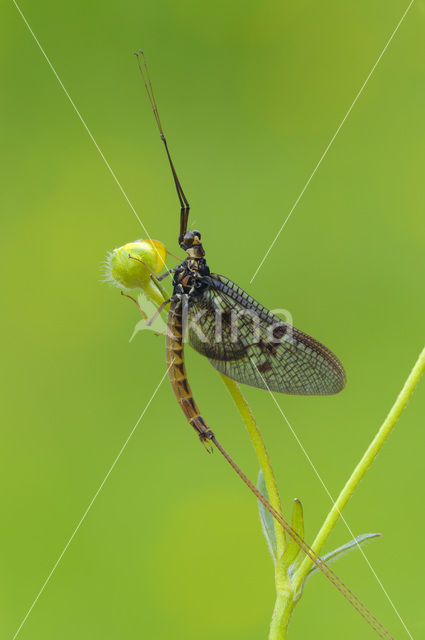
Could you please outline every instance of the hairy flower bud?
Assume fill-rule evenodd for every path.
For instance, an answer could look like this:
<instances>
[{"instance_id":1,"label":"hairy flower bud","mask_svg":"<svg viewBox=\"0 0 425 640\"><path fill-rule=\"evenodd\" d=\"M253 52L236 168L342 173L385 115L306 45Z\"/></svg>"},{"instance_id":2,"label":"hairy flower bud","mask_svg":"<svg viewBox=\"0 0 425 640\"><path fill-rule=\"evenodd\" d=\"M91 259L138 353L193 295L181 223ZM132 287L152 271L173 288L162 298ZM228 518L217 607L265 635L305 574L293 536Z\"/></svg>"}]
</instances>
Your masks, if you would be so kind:
<instances>
[{"instance_id":1,"label":"hairy flower bud","mask_svg":"<svg viewBox=\"0 0 425 640\"><path fill-rule=\"evenodd\" d=\"M154 240L139 240L126 244L113 250L107 257L105 265L106 279L120 287L128 289L138 288L145 289L150 283L152 274L157 274L165 267L165 260L167 252L165 247L160 241Z\"/></svg>"}]
</instances>

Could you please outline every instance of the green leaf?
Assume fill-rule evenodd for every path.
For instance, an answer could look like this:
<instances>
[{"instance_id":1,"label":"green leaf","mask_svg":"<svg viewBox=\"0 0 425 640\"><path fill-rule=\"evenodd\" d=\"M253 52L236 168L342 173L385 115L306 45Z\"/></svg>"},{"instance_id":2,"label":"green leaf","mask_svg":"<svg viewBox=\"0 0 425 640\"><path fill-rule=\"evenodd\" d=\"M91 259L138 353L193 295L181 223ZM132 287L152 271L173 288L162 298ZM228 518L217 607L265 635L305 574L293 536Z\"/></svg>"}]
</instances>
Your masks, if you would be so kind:
<instances>
[{"instance_id":1,"label":"green leaf","mask_svg":"<svg viewBox=\"0 0 425 640\"><path fill-rule=\"evenodd\" d=\"M376 539L382 535L379 533L371 533L367 534L362 534L351 540L347 543L337 548L325 555L320 558L328 564L336 560L347 553L351 551L356 550L361 546L373 539ZM307 579L313 574L319 570L317 566L313 566L310 570L307 576Z\"/></svg>"},{"instance_id":2,"label":"green leaf","mask_svg":"<svg viewBox=\"0 0 425 640\"><path fill-rule=\"evenodd\" d=\"M303 554L301 549L295 540L291 537L286 550L282 558L283 562L286 567L291 567L291 574L297 569L297 559L302 559ZM304 526L303 509L301 501L295 498L294 502L292 520L292 527L301 538L304 538Z\"/></svg>"},{"instance_id":3,"label":"green leaf","mask_svg":"<svg viewBox=\"0 0 425 640\"><path fill-rule=\"evenodd\" d=\"M274 562L276 562L277 556L277 550L276 539L273 516L269 512L258 499L259 512L262 528L271 554ZM261 494L269 501L269 497L262 470L260 469L257 482L257 487Z\"/></svg>"}]
</instances>

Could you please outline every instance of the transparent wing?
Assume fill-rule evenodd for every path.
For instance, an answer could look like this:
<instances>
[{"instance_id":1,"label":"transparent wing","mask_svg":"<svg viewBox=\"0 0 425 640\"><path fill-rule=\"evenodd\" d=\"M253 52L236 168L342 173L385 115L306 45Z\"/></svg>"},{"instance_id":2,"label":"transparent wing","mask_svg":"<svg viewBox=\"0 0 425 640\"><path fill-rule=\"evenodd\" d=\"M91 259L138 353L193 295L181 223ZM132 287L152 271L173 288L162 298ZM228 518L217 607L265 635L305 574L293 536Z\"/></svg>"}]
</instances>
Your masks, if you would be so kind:
<instances>
[{"instance_id":1,"label":"transparent wing","mask_svg":"<svg viewBox=\"0 0 425 640\"><path fill-rule=\"evenodd\" d=\"M190 344L200 353L207 357L217 370L238 382L259 388L290 394L311 395L324 395L337 393L345 387L345 372L338 358L321 343L281 320L226 277L211 273L209 287L200 298L196 299L188 310L188 336Z\"/></svg>"}]
</instances>

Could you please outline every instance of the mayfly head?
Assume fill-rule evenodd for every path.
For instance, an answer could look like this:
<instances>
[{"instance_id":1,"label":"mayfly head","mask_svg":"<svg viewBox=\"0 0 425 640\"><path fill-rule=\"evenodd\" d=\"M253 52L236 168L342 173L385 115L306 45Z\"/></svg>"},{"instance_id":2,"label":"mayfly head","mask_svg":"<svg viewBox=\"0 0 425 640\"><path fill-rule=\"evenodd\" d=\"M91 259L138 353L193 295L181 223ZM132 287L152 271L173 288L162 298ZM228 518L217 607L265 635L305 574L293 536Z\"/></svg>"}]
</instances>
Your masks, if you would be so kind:
<instances>
[{"instance_id":1,"label":"mayfly head","mask_svg":"<svg viewBox=\"0 0 425 640\"><path fill-rule=\"evenodd\" d=\"M198 259L204 257L205 253L201 241L201 235L199 231L195 230L190 230L185 233L181 246L187 253L189 258L193 258Z\"/></svg>"}]
</instances>

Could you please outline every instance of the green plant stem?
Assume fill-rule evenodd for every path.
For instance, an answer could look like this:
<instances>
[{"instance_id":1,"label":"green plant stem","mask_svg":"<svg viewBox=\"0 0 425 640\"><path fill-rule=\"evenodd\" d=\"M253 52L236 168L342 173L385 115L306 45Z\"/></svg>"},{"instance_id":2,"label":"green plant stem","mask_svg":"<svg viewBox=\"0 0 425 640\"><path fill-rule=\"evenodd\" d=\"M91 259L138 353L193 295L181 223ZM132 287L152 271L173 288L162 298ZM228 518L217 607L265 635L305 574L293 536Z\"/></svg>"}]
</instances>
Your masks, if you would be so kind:
<instances>
[{"instance_id":1,"label":"green plant stem","mask_svg":"<svg viewBox=\"0 0 425 640\"><path fill-rule=\"evenodd\" d=\"M407 404L425 369L425 347L420 355L387 417L342 490L324 522L311 547L318 555L351 496L369 468L390 434L403 410ZM307 556L303 561L293 580L293 587L296 592L302 585L313 563Z\"/></svg>"},{"instance_id":2,"label":"green plant stem","mask_svg":"<svg viewBox=\"0 0 425 640\"><path fill-rule=\"evenodd\" d=\"M282 515L281 503L276 481L269 457L263 439L250 409L237 383L224 375L220 375L236 406L246 427L263 473L271 505ZM285 640L287 629L294 605L293 590L285 568L282 565L280 561L286 548L286 540L284 531L278 522L274 521L274 525L276 540L277 555L275 566L276 599L270 627L269 640Z\"/></svg>"},{"instance_id":3,"label":"green plant stem","mask_svg":"<svg viewBox=\"0 0 425 640\"><path fill-rule=\"evenodd\" d=\"M270 625L268 640L285 640L287 635L288 627L293 610L296 603L294 600L292 588L288 586L287 588L276 588L276 595L275 604Z\"/></svg>"},{"instance_id":4,"label":"green plant stem","mask_svg":"<svg viewBox=\"0 0 425 640\"><path fill-rule=\"evenodd\" d=\"M269 640L286 640L289 624L296 601L294 598L294 593L292 588L276 590L277 595L276 596L275 605L270 626L269 635Z\"/></svg>"},{"instance_id":5,"label":"green plant stem","mask_svg":"<svg viewBox=\"0 0 425 640\"><path fill-rule=\"evenodd\" d=\"M233 400L238 410L247 429L250 438L256 452L259 463L264 475L265 482L269 496L270 504L282 515L281 503L276 481L268 453L263 440L249 406L236 382L221 373L220 375ZM274 521L278 559L282 556L286 548L285 534L281 526L275 521Z\"/></svg>"}]
</instances>

